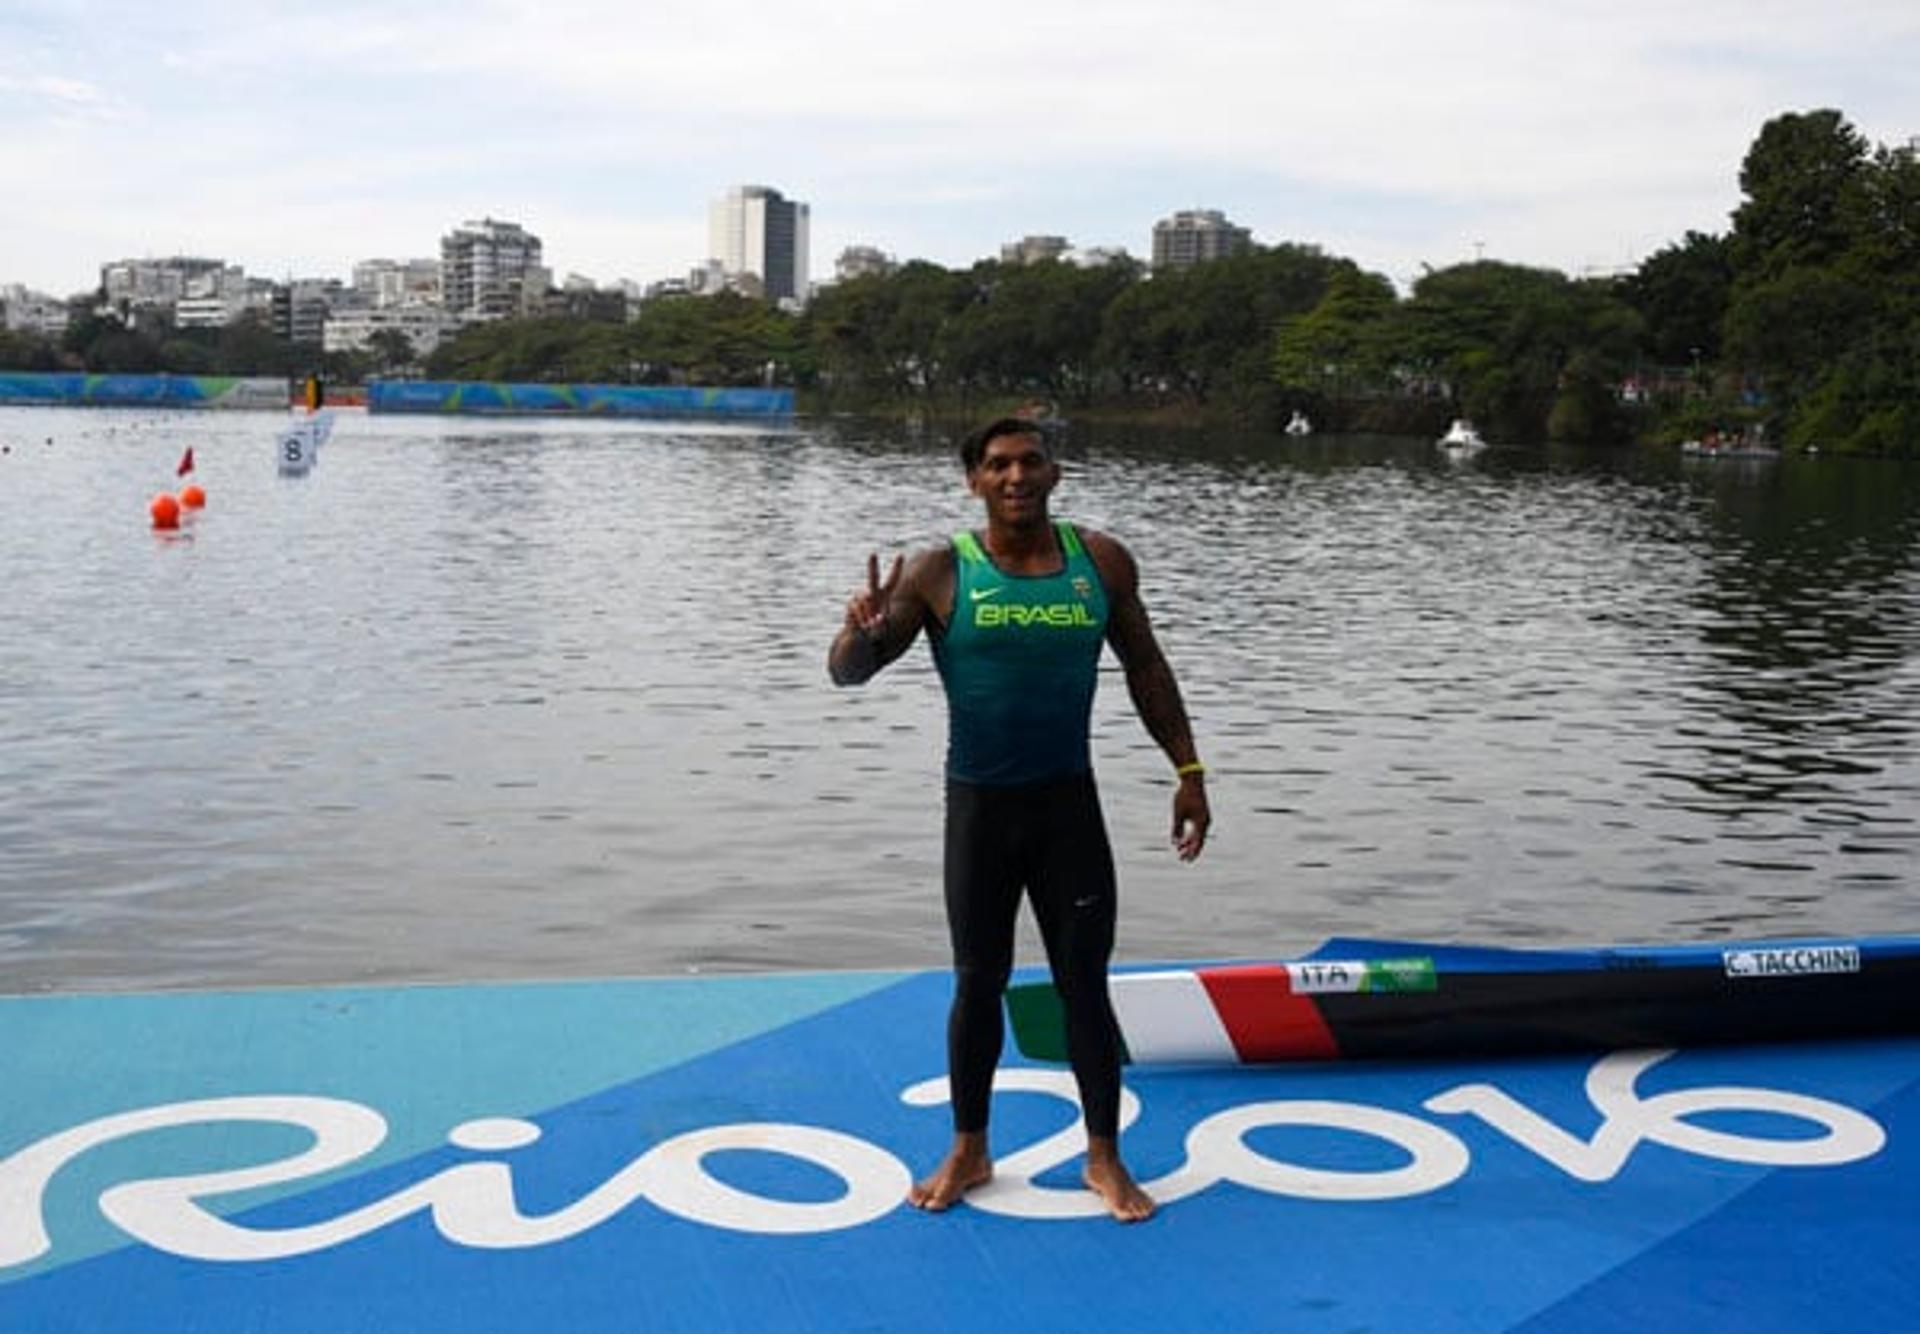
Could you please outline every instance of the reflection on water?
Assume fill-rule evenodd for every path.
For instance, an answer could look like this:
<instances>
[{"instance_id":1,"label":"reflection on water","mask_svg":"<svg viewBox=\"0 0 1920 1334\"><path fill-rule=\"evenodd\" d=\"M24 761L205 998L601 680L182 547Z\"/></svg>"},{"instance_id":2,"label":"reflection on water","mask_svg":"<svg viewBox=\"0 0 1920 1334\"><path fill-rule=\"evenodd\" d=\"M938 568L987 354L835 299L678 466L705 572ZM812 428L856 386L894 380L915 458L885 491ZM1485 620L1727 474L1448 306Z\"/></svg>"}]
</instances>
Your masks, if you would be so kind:
<instances>
[{"instance_id":1,"label":"reflection on water","mask_svg":"<svg viewBox=\"0 0 1920 1334\"><path fill-rule=\"evenodd\" d=\"M1819 876L1828 849L1844 855L1830 873L1833 885L1899 891L1910 868L1912 788L1901 776L1913 748L1914 546L1919 534L1905 476L1893 466L1861 464L1848 468L1805 468L1792 478L1771 470L1715 478L1710 576L1696 601L1702 667L1698 688L1707 717L1682 733L1687 766L1675 776L1693 789L1696 804L1737 826L1722 837L1751 844L1750 856L1734 863ZM1793 813L1795 820L1766 819L1769 812Z\"/></svg>"},{"instance_id":2,"label":"reflection on water","mask_svg":"<svg viewBox=\"0 0 1920 1334\"><path fill-rule=\"evenodd\" d=\"M10 412L0 416L10 520L0 530L9 644L0 658L0 989L939 964L938 801L943 704L923 650L862 691L827 686L823 650L866 557L938 541L974 514L943 440L849 421L778 432L597 423L346 419L311 477L276 475L268 416ZM1915 919L1920 486L1899 466L1795 459L1763 464L1492 450L1456 465L1422 442L1326 437L1294 441L1075 428L1059 509L1127 540L1213 769L1217 839L1198 866L1179 867L1167 849L1168 775L1108 662L1095 737L1123 880L1122 954L1134 958L1294 953L1331 932L1525 942L1911 930ZM192 443L212 506L176 540L144 530L145 502Z\"/></svg>"}]
</instances>

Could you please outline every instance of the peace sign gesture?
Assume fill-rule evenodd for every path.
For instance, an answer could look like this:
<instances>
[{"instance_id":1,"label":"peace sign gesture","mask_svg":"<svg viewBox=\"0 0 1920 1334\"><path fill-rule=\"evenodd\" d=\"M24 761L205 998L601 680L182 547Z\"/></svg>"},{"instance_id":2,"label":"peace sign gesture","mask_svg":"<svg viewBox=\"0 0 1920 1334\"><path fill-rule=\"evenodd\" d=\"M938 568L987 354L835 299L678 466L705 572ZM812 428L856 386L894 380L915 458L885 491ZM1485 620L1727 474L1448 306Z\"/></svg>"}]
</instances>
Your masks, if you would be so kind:
<instances>
[{"instance_id":1,"label":"peace sign gesture","mask_svg":"<svg viewBox=\"0 0 1920 1334\"><path fill-rule=\"evenodd\" d=\"M907 648L919 628L917 621L909 615L899 634L893 633L896 594L910 601L913 592L901 594L905 558L896 555L883 581L877 553L868 555L866 584L847 601L844 624L829 651L828 666L831 679L838 685L860 684Z\"/></svg>"},{"instance_id":2,"label":"peace sign gesture","mask_svg":"<svg viewBox=\"0 0 1920 1334\"><path fill-rule=\"evenodd\" d=\"M847 604L846 625L877 644L885 636L894 593L902 582L903 558L895 555L884 581L880 578L878 554L873 552L868 558L866 587L851 598Z\"/></svg>"}]
</instances>

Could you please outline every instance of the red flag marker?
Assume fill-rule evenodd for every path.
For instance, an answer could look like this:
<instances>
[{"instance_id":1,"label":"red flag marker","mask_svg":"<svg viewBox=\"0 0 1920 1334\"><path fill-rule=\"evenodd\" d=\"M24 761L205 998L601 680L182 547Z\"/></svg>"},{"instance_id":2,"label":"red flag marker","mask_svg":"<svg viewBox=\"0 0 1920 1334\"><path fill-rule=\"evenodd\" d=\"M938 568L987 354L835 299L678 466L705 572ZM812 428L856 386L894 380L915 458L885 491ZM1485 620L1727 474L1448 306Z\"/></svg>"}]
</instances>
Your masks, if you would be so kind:
<instances>
[{"instance_id":1,"label":"red flag marker","mask_svg":"<svg viewBox=\"0 0 1920 1334\"><path fill-rule=\"evenodd\" d=\"M184 476L194 470L193 450L190 445L185 451L176 471L176 476Z\"/></svg>"}]
</instances>

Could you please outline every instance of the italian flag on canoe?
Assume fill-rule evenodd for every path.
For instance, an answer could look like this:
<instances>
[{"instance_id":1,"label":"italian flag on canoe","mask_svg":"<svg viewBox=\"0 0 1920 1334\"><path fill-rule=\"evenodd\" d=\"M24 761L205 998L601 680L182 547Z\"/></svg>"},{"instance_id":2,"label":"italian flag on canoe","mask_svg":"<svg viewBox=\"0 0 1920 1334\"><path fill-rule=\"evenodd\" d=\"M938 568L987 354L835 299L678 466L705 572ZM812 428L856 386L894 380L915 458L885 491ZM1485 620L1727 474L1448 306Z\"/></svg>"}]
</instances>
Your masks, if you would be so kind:
<instances>
[{"instance_id":1,"label":"italian flag on canoe","mask_svg":"<svg viewBox=\"0 0 1920 1334\"><path fill-rule=\"evenodd\" d=\"M1129 1062L1255 1063L1332 1059L1341 1051L1314 997L1329 993L1430 992L1436 989L1436 970L1430 957L1377 960L1334 960L1228 966L1130 973L1112 979L1111 993ZM1066 1060L1064 1009L1051 983L1010 987L1007 1001L1017 1041L1022 1053L1037 1059Z\"/></svg>"}]
</instances>

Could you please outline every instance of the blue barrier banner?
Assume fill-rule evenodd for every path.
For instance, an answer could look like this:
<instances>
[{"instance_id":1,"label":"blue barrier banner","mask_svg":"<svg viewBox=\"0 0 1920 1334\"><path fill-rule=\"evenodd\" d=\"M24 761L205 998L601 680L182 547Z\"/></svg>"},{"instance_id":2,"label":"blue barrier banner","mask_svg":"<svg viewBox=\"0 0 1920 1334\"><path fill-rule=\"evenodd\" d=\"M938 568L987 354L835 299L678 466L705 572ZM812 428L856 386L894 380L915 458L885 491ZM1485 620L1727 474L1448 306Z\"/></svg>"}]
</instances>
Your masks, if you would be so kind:
<instances>
[{"instance_id":1,"label":"blue barrier banner","mask_svg":"<svg viewBox=\"0 0 1920 1334\"><path fill-rule=\"evenodd\" d=\"M282 377L239 377L154 374L109 374L0 371L0 404L35 406L116 406L162 408L206 408L285 409L290 402L289 383Z\"/></svg>"},{"instance_id":2,"label":"blue barrier banner","mask_svg":"<svg viewBox=\"0 0 1920 1334\"><path fill-rule=\"evenodd\" d=\"M625 417L767 419L792 415L795 395L788 389L427 381L372 381L367 388L367 405L369 412L522 415L595 415Z\"/></svg>"}]
</instances>

